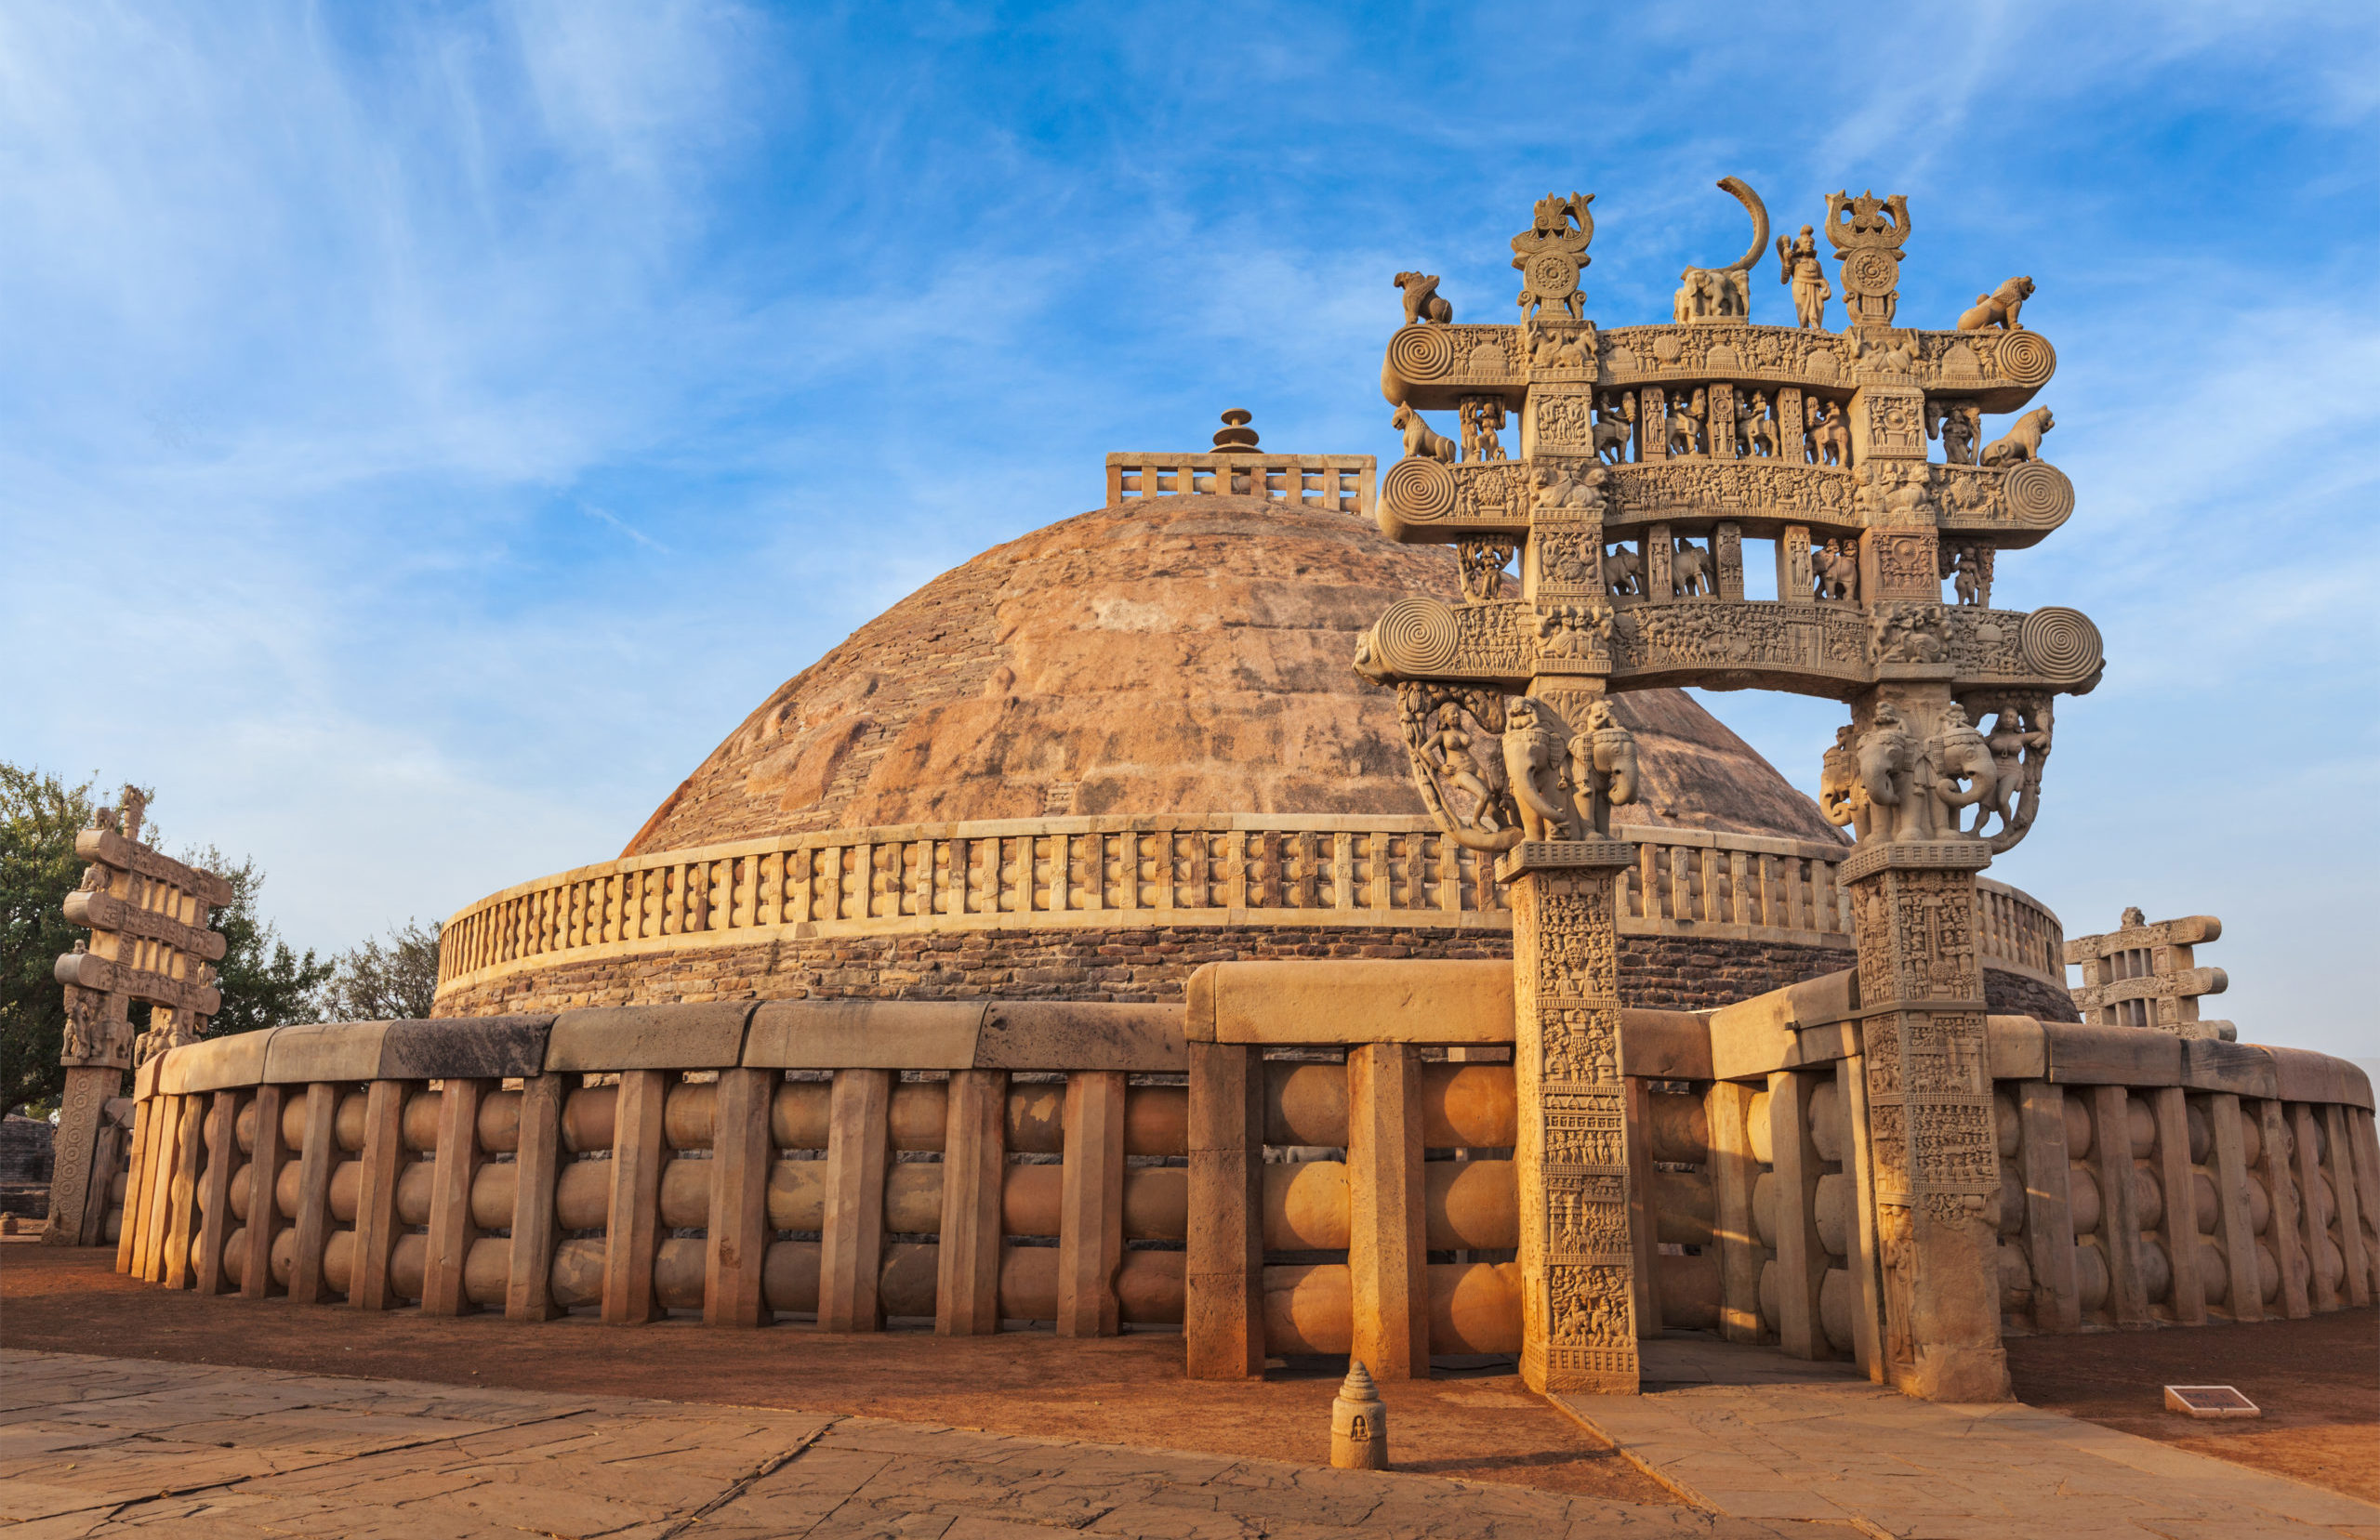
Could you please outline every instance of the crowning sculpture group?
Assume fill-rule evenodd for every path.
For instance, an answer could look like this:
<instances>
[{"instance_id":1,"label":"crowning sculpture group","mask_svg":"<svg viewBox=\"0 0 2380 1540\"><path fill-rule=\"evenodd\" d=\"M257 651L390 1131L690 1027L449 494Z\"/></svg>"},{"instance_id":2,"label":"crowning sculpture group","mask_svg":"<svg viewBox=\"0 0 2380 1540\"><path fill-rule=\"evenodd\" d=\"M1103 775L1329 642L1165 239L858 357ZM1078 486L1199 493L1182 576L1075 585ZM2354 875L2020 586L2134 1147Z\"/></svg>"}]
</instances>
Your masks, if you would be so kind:
<instances>
[{"instance_id":1,"label":"crowning sculpture group","mask_svg":"<svg viewBox=\"0 0 2380 1540\"><path fill-rule=\"evenodd\" d=\"M1458 324L1433 275L1400 273L1407 323L1389 342L1381 379L1407 453L1382 478L1378 518L1392 538L1459 547L1462 600L1399 599L1364 635L1355 666L1397 689L1414 771L1426 804L1452 837L1500 856L1514 911L1525 1377L1537 1389L1632 1390L1637 1383L1631 1217L1612 880L1633 849L1610 837L1608 809L1633 795L1634 753L1606 696L1659 685L1778 689L1845 700L1852 715L1822 766L1822 806L1858 843L1841 874L1853 900L1863 1048L1854 1120L1869 1129L1884 1353L1895 1382L1934 1399L1987 1400L2005 1395L1987 1199L1998 1187L1981 977L1972 932L1976 872L2023 837L2036 812L2056 694L2088 692L2103 666L2099 633L2077 611L1992 607L1994 553L2040 542L2072 512L2071 483L2039 455L2051 414L2034 409L1986 444L1982 416L2023 411L2054 371L2052 348L2018 319L2032 281L2013 278L1941 332L1896 326L1897 278L1911 224L1904 197L1831 195L1822 231L1840 265L1837 294L1808 226L1774 247L1798 325L1752 325L1749 273L1769 245L1768 215L1752 188L1726 178L1755 225L1751 249L1728 268L1686 270L1670 324L1598 328L1579 283L1594 228L1588 195L1547 195L1511 246L1521 281L1518 324ZM1747 597L1745 546L1774 543L1776 598ZM1423 412L1456 411L1462 441L1435 433ZM1826 308L1838 296L1848 317L1842 333L1825 330ZM1516 458L1494 431L1517 419Z\"/></svg>"}]
</instances>

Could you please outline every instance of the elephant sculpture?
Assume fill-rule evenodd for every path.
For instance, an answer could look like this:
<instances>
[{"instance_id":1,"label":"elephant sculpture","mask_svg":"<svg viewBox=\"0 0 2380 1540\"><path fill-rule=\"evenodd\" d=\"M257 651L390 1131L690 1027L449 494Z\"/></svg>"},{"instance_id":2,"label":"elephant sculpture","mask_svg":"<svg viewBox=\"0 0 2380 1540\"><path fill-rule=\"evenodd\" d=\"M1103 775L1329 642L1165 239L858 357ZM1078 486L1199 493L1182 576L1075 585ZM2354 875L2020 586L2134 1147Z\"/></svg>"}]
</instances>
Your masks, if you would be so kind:
<instances>
[{"instance_id":1,"label":"elephant sculpture","mask_svg":"<svg viewBox=\"0 0 2380 1540\"><path fill-rule=\"evenodd\" d=\"M1999 770L1989 744L1970 722L1962 707L1954 703L1943 707L1938 731L1928 745L1932 772L1931 792L1940 835L1979 834L1988 809L1998 805ZM1978 808L1974 830L1960 828L1964 809Z\"/></svg>"},{"instance_id":2,"label":"elephant sculpture","mask_svg":"<svg viewBox=\"0 0 2380 1540\"><path fill-rule=\"evenodd\" d=\"M1571 739L1568 748L1571 784L1587 801L1586 820L1593 835L1607 836L1611 834L1611 808L1631 804L1636 796L1640 776L1633 736L1619 724L1607 701L1597 700L1589 707L1583 730Z\"/></svg>"},{"instance_id":3,"label":"elephant sculpture","mask_svg":"<svg viewBox=\"0 0 2380 1540\"><path fill-rule=\"evenodd\" d=\"M1532 697L1523 696L1509 702L1501 742L1503 760L1510 789L1518 805L1524 837L1527 842L1574 838L1574 823L1560 783L1560 740L1540 719L1541 704Z\"/></svg>"}]
</instances>

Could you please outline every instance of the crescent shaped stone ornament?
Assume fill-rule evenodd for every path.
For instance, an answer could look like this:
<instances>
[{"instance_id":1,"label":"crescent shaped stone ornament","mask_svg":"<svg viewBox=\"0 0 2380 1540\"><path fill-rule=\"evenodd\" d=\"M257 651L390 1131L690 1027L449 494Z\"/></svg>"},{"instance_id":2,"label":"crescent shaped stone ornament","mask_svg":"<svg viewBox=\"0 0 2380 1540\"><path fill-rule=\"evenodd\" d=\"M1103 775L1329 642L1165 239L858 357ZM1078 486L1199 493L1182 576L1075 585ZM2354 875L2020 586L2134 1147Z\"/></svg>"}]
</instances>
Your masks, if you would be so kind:
<instances>
[{"instance_id":1,"label":"crescent shaped stone ornament","mask_svg":"<svg viewBox=\"0 0 2380 1540\"><path fill-rule=\"evenodd\" d=\"M1736 197L1752 218L1754 231L1752 243L1744 256L1723 270L1748 271L1766 252L1770 230L1769 216L1764 203L1755 191L1739 178L1728 176L1719 179L1715 186Z\"/></svg>"}]
</instances>

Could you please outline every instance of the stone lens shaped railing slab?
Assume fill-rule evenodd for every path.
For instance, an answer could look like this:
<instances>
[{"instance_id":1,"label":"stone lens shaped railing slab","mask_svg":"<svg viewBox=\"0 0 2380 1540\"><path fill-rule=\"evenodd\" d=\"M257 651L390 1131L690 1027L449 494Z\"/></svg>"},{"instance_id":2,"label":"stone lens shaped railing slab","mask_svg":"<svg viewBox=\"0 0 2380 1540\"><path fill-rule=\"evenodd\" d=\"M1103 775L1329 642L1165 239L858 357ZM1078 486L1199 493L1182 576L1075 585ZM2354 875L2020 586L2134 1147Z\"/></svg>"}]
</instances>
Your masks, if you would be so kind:
<instances>
[{"instance_id":1,"label":"stone lens shaped railing slab","mask_svg":"<svg viewBox=\"0 0 2380 1540\"><path fill-rule=\"evenodd\" d=\"M1391 927L1507 933L1513 922L1488 858L1464 849L1425 819L1382 817L1239 819L1048 819L838 831L658 853L575 869L496 893L448 919L441 939L440 995L450 1000L505 978L567 963L787 938L1131 926ZM1835 872L1849 847L1701 831L1622 826L1638 860L1616 879L1622 933L1847 947L1850 926ZM2055 914L2019 889L1986 882L1977 928L1987 964L2063 991L2062 932Z\"/></svg>"},{"instance_id":2,"label":"stone lens shaped railing slab","mask_svg":"<svg viewBox=\"0 0 2380 1540\"><path fill-rule=\"evenodd\" d=\"M967 1334L1042 1322L1071 1336L1180 1324L1193 1373L1248 1372L1271 1353L1355 1353L1384 1378L1420 1373L1429 1353L1514 1352L1521 1338L1512 968L1503 963L1286 962L1207 967L1178 1007L1023 1002L736 1002L452 1020L324 1024L233 1035L165 1052L139 1071L131 1158L110 1174L119 1270L169 1287L542 1321L578 1309L623 1324L695 1311L714 1326L754 1326L786 1313L859 1332L908 1317ZM1986 1204L2007 1333L2294 1317L2366 1303L2380 1282L2380 1161L2368 1080L2351 1063L2317 1054L1995 1014L1982 1035L2002 1180ZM1858 999L1843 972L1712 1014L1625 1010L1618 1035L1643 1218L1634 1313L1645 1332L1699 1329L1811 1359L1871 1361L1877 1346L1876 1239L1856 1195L1870 1173ZM1410 1247L1458 1258L1411 1268ZM1414 1163L1413 1147L1471 1157Z\"/></svg>"}]
</instances>

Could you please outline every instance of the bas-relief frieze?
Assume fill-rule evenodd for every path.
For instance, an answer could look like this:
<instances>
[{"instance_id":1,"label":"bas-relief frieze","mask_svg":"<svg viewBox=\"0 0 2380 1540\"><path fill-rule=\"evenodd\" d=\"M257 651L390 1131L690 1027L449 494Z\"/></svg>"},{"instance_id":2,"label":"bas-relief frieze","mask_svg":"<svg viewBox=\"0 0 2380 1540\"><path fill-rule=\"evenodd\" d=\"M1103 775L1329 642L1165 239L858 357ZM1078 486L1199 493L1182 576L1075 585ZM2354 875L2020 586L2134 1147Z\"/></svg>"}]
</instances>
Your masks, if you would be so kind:
<instances>
[{"instance_id":1,"label":"bas-relief frieze","mask_svg":"<svg viewBox=\"0 0 2380 1540\"><path fill-rule=\"evenodd\" d=\"M1703 669L1735 679L1755 674L1767 687L1831 696L1900 669L1941 670L1959 691L2061 689L2096 675L2101 662L2096 631L2072 611L2014 612L1920 601L1860 606L1827 601L1728 600L1708 596L1626 603L1571 619L1559 604L1507 599L1453 605L1419 598L1399 601L1364 638L1358 666L1379 678L1417 677L1519 688L1554 660L1570 674L1588 662L1614 680ZM1585 639L1575 649L1559 645L1573 631Z\"/></svg>"},{"instance_id":2,"label":"bas-relief frieze","mask_svg":"<svg viewBox=\"0 0 2380 1540\"><path fill-rule=\"evenodd\" d=\"M1604 518L1614 529L1653 522L1739 521L1764 534L1787 522L1845 533L1902 519L1899 501L1925 507L1934 524L1949 532L2002 534L2006 545L2029 544L2064 521L2075 506L2072 483L2055 467L2036 459L1999 469L1930 463L1896 472L1891 489L1871 489L1871 478L1840 466L1796 464L1764 454L1720 460L1700 454L1666 461L1609 465L1602 486ZM1441 525L1454 540L1480 530L1523 532L1534 507L1539 475L1549 468L1567 480L1580 471L1595 447L1590 424L1559 454L1549 451L1530 459L1465 462L1400 461L1382 480L1381 498L1388 512L1407 527ZM1586 423L1585 397L1556 398L1570 416Z\"/></svg>"},{"instance_id":3,"label":"bas-relief frieze","mask_svg":"<svg viewBox=\"0 0 2380 1540\"><path fill-rule=\"evenodd\" d=\"M1766 388L1797 387L1845 392L1855 384L1858 364L1841 337L1796 327L1747 324L1716 327L1687 325L1620 326L1599 330L1593 340L1594 367L1583 371L1567 362L1533 365L1518 325L1410 324L1393 340L1386 373L1395 384L1429 388L1430 398L1465 388L1500 392L1514 401L1530 382L1587 382L1609 388L1726 377ZM2055 351L2036 332L2021 331L2005 334L1910 330L1899 333L1909 355L1908 380L1924 389L2003 397L2035 389L2056 371Z\"/></svg>"}]
</instances>

